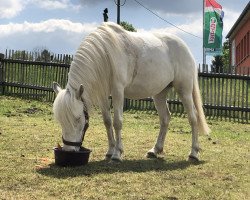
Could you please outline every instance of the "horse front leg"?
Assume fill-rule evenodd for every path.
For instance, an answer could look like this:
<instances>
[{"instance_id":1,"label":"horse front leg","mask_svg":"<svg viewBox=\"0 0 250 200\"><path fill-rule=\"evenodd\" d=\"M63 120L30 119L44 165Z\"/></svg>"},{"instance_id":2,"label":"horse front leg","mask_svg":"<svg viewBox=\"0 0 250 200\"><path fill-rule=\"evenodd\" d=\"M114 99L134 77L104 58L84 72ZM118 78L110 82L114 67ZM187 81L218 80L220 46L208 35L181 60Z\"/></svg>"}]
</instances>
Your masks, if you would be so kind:
<instances>
[{"instance_id":1,"label":"horse front leg","mask_svg":"<svg viewBox=\"0 0 250 200\"><path fill-rule=\"evenodd\" d=\"M105 156L105 157L108 161L112 156L114 152L115 145L115 141L113 131L112 120L111 116L109 103L106 104L108 105L104 108L102 110L103 121L106 128L108 141L108 150Z\"/></svg>"},{"instance_id":2,"label":"horse front leg","mask_svg":"<svg viewBox=\"0 0 250 200\"><path fill-rule=\"evenodd\" d=\"M112 93L112 97L114 110L114 117L113 124L115 132L115 146L113 154L111 158L114 161L122 161L121 156L123 152L123 146L121 137L122 131L123 113L124 94L122 89L117 89L116 91Z\"/></svg>"}]
</instances>

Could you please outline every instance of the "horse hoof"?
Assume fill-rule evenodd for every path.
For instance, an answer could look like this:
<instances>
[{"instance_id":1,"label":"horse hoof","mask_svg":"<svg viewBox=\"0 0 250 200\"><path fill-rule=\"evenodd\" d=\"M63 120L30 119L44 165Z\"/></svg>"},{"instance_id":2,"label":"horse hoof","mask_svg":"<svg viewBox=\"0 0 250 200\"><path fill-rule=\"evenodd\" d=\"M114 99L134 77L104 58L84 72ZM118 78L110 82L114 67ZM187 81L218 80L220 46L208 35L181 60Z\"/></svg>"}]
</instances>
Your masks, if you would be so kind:
<instances>
[{"instance_id":1,"label":"horse hoof","mask_svg":"<svg viewBox=\"0 0 250 200\"><path fill-rule=\"evenodd\" d=\"M110 163L121 163L122 161L122 159L118 158L113 157L115 158L111 157Z\"/></svg>"},{"instance_id":2,"label":"horse hoof","mask_svg":"<svg viewBox=\"0 0 250 200\"><path fill-rule=\"evenodd\" d=\"M157 155L153 152L147 152L146 156L147 158L151 158L152 159L157 158Z\"/></svg>"},{"instance_id":3,"label":"horse hoof","mask_svg":"<svg viewBox=\"0 0 250 200\"><path fill-rule=\"evenodd\" d=\"M109 160L108 161L111 159L112 155L110 154L106 154L105 156L105 160Z\"/></svg>"},{"instance_id":4,"label":"horse hoof","mask_svg":"<svg viewBox=\"0 0 250 200\"><path fill-rule=\"evenodd\" d=\"M196 157L192 155L189 155L188 160L188 161L196 163L199 162L199 159Z\"/></svg>"}]
</instances>

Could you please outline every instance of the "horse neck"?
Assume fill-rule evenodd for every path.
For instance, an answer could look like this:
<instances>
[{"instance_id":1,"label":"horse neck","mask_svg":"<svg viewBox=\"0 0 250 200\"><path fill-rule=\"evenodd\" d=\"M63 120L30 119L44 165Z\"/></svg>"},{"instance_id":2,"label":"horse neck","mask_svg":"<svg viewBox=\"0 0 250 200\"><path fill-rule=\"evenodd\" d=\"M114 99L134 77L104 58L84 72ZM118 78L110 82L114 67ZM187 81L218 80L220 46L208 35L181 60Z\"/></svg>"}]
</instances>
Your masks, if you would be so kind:
<instances>
[{"instance_id":1,"label":"horse neck","mask_svg":"<svg viewBox=\"0 0 250 200\"><path fill-rule=\"evenodd\" d=\"M92 105L96 105L101 106L103 99L105 96L109 96L110 92L109 91L109 85L108 81L109 81L108 77L109 77L107 74L98 72L99 69L95 69L95 65L88 66L78 65L75 63L71 65L71 67L68 78L67 88L71 88L71 89L76 91L79 90L81 84L83 85L84 89L83 95L82 96L86 104L88 110L91 110Z\"/></svg>"}]
</instances>

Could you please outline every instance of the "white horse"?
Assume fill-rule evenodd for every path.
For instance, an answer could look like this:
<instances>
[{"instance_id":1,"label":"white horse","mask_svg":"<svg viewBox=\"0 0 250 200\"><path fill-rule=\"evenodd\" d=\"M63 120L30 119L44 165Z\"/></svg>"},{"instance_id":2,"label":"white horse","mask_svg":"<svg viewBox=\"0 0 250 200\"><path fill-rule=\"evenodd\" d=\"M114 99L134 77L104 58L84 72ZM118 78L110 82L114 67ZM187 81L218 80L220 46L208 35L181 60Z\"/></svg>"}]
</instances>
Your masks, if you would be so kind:
<instances>
[{"instance_id":1,"label":"white horse","mask_svg":"<svg viewBox=\"0 0 250 200\"><path fill-rule=\"evenodd\" d=\"M172 87L175 88L186 110L192 130L192 142L191 151L189 158L198 160L199 145L198 142L198 132L208 134L210 130L206 122L202 106L197 77L197 69L193 57L188 48L180 38L163 33L141 33L129 32L114 23L104 23L82 41L76 53L72 62L68 76L68 82L65 89L61 89L57 83L53 83L53 88L57 95L53 107L55 117L62 127L62 132L64 143L63 149L70 151L78 151L82 141L83 135L83 130L86 123L86 116L83 111L89 111L94 104L100 107L107 132L108 142L108 150L105 157L120 161L123 150L121 135L123 118L123 108L124 98L140 99L152 96L159 115L160 123L160 129L158 137L154 146L147 154L148 157L155 157L163 151L165 138L170 118L170 114L166 100L167 90ZM110 94L112 96L114 115L113 124L111 118L109 98Z\"/></svg>"}]
</instances>

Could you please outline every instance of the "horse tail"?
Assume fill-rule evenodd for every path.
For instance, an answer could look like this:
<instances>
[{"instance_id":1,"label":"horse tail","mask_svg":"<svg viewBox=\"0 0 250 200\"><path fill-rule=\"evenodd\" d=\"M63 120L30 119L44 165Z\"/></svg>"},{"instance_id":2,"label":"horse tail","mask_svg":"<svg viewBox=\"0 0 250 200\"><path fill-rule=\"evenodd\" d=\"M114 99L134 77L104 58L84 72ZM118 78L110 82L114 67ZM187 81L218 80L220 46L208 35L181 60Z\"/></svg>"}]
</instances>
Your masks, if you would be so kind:
<instances>
[{"instance_id":1,"label":"horse tail","mask_svg":"<svg viewBox=\"0 0 250 200\"><path fill-rule=\"evenodd\" d=\"M196 68L195 72L195 76L193 86L193 94L192 92L194 104L197 111L197 115L198 129L199 133L202 133L206 135L209 135L210 131L211 132L210 128L209 128L205 118L204 109L203 111L203 106L200 93L198 81L198 73Z\"/></svg>"}]
</instances>

